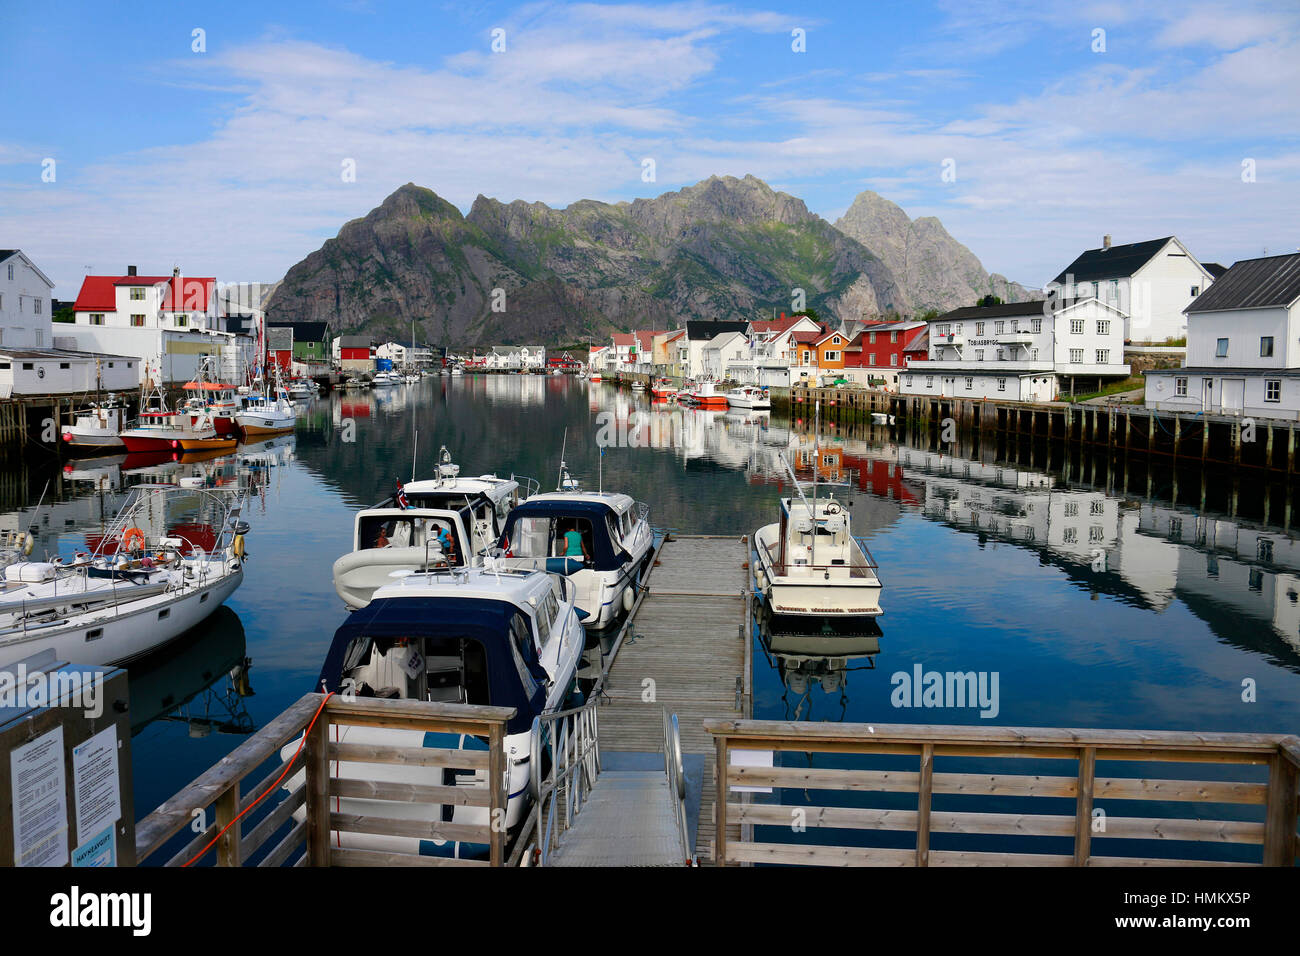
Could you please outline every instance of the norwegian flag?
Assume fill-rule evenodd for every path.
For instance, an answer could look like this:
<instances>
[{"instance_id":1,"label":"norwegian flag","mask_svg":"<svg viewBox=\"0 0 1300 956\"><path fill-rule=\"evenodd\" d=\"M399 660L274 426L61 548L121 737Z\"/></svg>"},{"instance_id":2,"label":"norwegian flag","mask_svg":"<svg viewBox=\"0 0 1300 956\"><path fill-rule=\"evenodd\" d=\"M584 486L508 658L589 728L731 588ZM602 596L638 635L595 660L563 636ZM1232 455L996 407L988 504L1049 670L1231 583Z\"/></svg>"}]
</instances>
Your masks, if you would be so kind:
<instances>
[{"instance_id":1,"label":"norwegian flag","mask_svg":"<svg viewBox=\"0 0 1300 956\"><path fill-rule=\"evenodd\" d=\"M395 498L396 503L399 508L403 510L408 508L408 501L402 484L399 479L397 483L397 492Z\"/></svg>"}]
</instances>

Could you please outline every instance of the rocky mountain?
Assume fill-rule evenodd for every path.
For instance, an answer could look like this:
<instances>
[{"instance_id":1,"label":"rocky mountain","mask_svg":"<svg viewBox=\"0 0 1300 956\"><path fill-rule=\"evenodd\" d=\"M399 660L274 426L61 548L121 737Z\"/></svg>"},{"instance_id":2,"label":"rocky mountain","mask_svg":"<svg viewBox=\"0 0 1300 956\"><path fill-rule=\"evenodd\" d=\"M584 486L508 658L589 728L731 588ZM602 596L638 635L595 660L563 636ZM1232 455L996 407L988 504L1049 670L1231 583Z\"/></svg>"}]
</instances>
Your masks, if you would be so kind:
<instances>
[{"instance_id":1,"label":"rocky mountain","mask_svg":"<svg viewBox=\"0 0 1300 956\"><path fill-rule=\"evenodd\" d=\"M865 315L908 314L938 299L927 290L942 289L943 301L971 305L977 297L972 282L989 279L972 255L949 237L937 220L923 220L928 249L946 249L943 239L966 255L927 260L924 269L905 262L902 274L890 266L895 244L879 252L851 234L853 227L870 233L868 210L859 208L853 223L839 229L809 211L803 202L748 175L744 179L718 177L654 198L611 204L583 199L564 209L520 201L505 203L479 195L467 216L428 189L407 183L363 218L346 223L337 236L289 270L266 307L275 321L326 321L334 331L406 337L414 318L420 337L441 343L469 345L503 342L572 343L631 328L674 327L685 319L745 317L793 308L797 289L803 290L804 303L827 318L856 319ZM898 275L930 277L914 286L930 297L918 299ZM891 226L906 242L906 215L894 206L903 220ZM961 272L955 283L939 274L946 268ZM893 233L875 228L878 238Z\"/></svg>"},{"instance_id":2,"label":"rocky mountain","mask_svg":"<svg viewBox=\"0 0 1300 956\"><path fill-rule=\"evenodd\" d=\"M1041 293L1034 293L1000 275L988 273L970 250L952 237L936 217L922 217L912 220L901 207L871 191L864 191L856 197L849 209L835 224L837 228L870 249L884 261L918 310L936 309L942 311L969 305L986 295L993 294L1009 302L1041 297Z\"/></svg>"}]
</instances>

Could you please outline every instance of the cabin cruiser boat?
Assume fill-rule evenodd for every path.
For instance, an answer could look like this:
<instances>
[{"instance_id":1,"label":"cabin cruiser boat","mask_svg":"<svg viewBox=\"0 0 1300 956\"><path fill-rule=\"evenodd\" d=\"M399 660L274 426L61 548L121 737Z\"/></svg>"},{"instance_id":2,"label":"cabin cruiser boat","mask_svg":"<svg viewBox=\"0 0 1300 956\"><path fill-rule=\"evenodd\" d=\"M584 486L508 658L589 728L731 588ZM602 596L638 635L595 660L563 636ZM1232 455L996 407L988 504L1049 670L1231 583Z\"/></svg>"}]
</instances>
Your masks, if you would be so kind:
<instances>
[{"instance_id":1,"label":"cabin cruiser boat","mask_svg":"<svg viewBox=\"0 0 1300 956\"><path fill-rule=\"evenodd\" d=\"M371 381L372 387L382 387L398 385L403 383L403 379L397 373L385 370L376 372Z\"/></svg>"},{"instance_id":2,"label":"cabin cruiser boat","mask_svg":"<svg viewBox=\"0 0 1300 956\"><path fill-rule=\"evenodd\" d=\"M274 389L272 395L260 393L245 397L243 407L236 416L236 421L242 434L246 439L285 433L293 430L295 426L295 412L288 390L281 386Z\"/></svg>"},{"instance_id":3,"label":"cabin cruiser boat","mask_svg":"<svg viewBox=\"0 0 1300 956\"><path fill-rule=\"evenodd\" d=\"M581 491L563 468L561 490L531 496L509 514L499 547L507 566L546 568L564 572L577 587L577 604L581 611L583 625L598 630L611 624L621 611L630 610L653 550L653 533L648 523L649 507L622 493ZM585 556L580 561L567 557L566 532L578 531Z\"/></svg>"},{"instance_id":4,"label":"cabin cruiser boat","mask_svg":"<svg viewBox=\"0 0 1300 956\"><path fill-rule=\"evenodd\" d=\"M463 376L465 373L463 367L458 365L453 367L450 374L453 376Z\"/></svg>"},{"instance_id":5,"label":"cabin cruiser boat","mask_svg":"<svg viewBox=\"0 0 1300 956\"><path fill-rule=\"evenodd\" d=\"M631 389L635 391L642 391L646 390L646 384L638 379L634 379L631 383Z\"/></svg>"},{"instance_id":6,"label":"cabin cruiser boat","mask_svg":"<svg viewBox=\"0 0 1300 956\"><path fill-rule=\"evenodd\" d=\"M881 614L880 595L882 587L876 565L862 539L851 536L849 510L832 496L819 499L815 491L811 502L796 483L797 495L780 500L779 522L758 528L753 537L756 560L752 562L757 587L773 615L828 617L873 617Z\"/></svg>"},{"instance_id":7,"label":"cabin cruiser boat","mask_svg":"<svg viewBox=\"0 0 1300 956\"><path fill-rule=\"evenodd\" d=\"M286 387L289 395L292 399L302 399L314 397L317 393L317 388L316 383L308 379L292 379Z\"/></svg>"},{"instance_id":8,"label":"cabin cruiser boat","mask_svg":"<svg viewBox=\"0 0 1300 956\"><path fill-rule=\"evenodd\" d=\"M757 410L771 408L770 398L767 389L752 385L745 385L726 392L726 399L729 406Z\"/></svg>"},{"instance_id":9,"label":"cabin cruiser boat","mask_svg":"<svg viewBox=\"0 0 1300 956\"><path fill-rule=\"evenodd\" d=\"M336 591L351 610L366 606L376 588L390 582L393 573L443 567L464 567L482 563L482 557L497 541L508 513L521 501L521 487L535 491L538 483L533 479L488 475L462 478L445 445L440 451L437 478L400 485L397 493L355 516L353 550L334 561L333 578Z\"/></svg>"},{"instance_id":10,"label":"cabin cruiser boat","mask_svg":"<svg viewBox=\"0 0 1300 956\"><path fill-rule=\"evenodd\" d=\"M62 434L63 441L73 450L91 449L96 451L106 449L119 449L125 447L119 435L126 422L127 408L111 395L103 402L91 404L88 409L77 414L74 424L64 427Z\"/></svg>"},{"instance_id":11,"label":"cabin cruiser boat","mask_svg":"<svg viewBox=\"0 0 1300 956\"><path fill-rule=\"evenodd\" d=\"M207 617L233 593L243 579L244 536L249 526L239 519L243 502L227 492L183 489L170 485L142 485L135 488L106 533L96 539L92 551L53 561L21 561L4 568L4 587L0 592L0 667L51 650L57 659L88 665L122 664L164 645Z\"/></svg>"},{"instance_id":12,"label":"cabin cruiser boat","mask_svg":"<svg viewBox=\"0 0 1300 956\"><path fill-rule=\"evenodd\" d=\"M576 589L566 578L542 571L469 568L403 575L375 592L369 605L351 614L335 634L315 689L358 696L511 707L516 711L506 725L507 828L521 825L531 800L529 786L533 719L569 706L585 638L574 604ZM440 787L485 787L487 770L457 771L419 763L360 764L332 759L329 772L339 778L360 777L377 782ZM335 808L339 813L475 826L487 825L489 808L453 801L442 805L421 801L395 802L343 796ZM347 725L338 727L336 743L388 747L487 750L488 742L479 737L414 730ZM486 857L487 844L335 831L330 834L331 846L454 858ZM291 794L302 784L304 770L283 784ZM286 761L294 755L300 743L294 739L280 751ZM305 819L301 806L295 819Z\"/></svg>"}]
</instances>

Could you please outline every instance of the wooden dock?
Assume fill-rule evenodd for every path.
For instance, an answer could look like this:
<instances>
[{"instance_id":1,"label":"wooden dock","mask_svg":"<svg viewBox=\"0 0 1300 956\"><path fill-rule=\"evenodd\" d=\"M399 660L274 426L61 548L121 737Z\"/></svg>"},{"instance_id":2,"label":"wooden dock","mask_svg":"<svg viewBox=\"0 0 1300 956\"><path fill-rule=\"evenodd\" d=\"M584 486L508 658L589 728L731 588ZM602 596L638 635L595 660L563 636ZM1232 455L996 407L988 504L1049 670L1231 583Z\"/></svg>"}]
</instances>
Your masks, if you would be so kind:
<instances>
[{"instance_id":1,"label":"wooden dock","mask_svg":"<svg viewBox=\"0 0 1300 956\"><path fill-rule=\"evenodd\" d=\"M661 707L678 714L683 753L704 755L709 762L705 772L696 851L702 860L713 860L715 784L713 767L714 741L704 725L707 720L744 720L751 713L750 651L745 612L747 546L741 536L669 536L648 579L648 589L611 668L605 690L609 701L599 712L602 751L656 752L662 748ZM738 826L731 838L740 839Z\"/></svg>"}]
</instances>

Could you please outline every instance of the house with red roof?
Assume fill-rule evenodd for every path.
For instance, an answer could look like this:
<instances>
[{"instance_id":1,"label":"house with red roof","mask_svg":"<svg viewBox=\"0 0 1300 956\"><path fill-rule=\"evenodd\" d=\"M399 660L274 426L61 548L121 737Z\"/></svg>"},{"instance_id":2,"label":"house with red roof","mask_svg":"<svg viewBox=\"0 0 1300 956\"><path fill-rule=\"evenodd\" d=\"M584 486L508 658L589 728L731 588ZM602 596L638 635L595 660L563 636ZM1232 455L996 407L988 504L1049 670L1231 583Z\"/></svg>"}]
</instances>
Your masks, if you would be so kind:
<instances>
[{"instance_id":1,"label":"house with red roof","mask_svg":"<svg viewBox=\"0 0 1300 956\"><path fill-rule=\"evenodd\" d=\"M141 275L130 265L123 276L86 275L74 305L74 320L60 332L75 339L80 349L115 352L140 358L141 376L170 383L191 379L205 361L225 380L242 382L247 368L255 362L255 336L224 331L218 300L218 286L215 277L185 277L177 267L170 275Z\"/></svg>"},{"instance_id":2,"label":"house with red roof","mask_svg":"<svg viewBox=\"0 0 1300 956\"><path fill-rule=\"evenodd\" d=\"M920 361L928 357L928 323L920 320L868 323L854 335L845 351L845 377L860 384L897 390L900 372L906 368L909 359Z\"/></svg>"}]
</instances>

